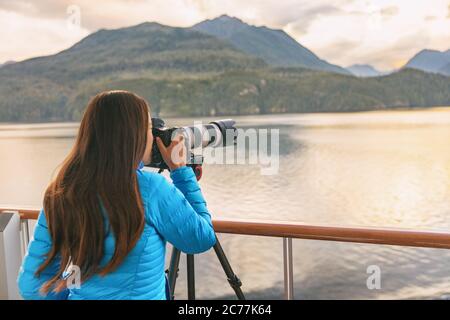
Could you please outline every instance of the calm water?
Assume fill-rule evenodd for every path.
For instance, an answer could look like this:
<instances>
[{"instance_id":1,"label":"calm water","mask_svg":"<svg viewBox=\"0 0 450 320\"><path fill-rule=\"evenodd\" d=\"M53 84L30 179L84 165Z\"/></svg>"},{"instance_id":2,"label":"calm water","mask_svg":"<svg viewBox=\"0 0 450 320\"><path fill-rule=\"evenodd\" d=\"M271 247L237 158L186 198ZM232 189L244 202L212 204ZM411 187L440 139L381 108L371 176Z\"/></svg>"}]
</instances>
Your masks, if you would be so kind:
<instances>
[{"instance_id":1,"label":"calm water","mask_svg":"<svg viewBox=\"0 0 450 320\"><path fill-rule=\"evenodd\" d=\"M235 118L242 128L280 128L280 166L278 175L263 176L258 165L206 165L201 183L213 216L222 217L287 220L326 224L375 226L441 230L450 231L450 109L441 108L428 111L406 111L341 114L282 115ZM294 259L295 295L296 299L423 298L446 298L450 296L450 251L434 249L417 249L392 246L364 245L303 240L294 240ZM77 128L76 124L44 124L40 125L0 125L0 205L40 206L44 189L59 164L72 146ZM243 289L249 298L281 298L283 293L282 239L226 235L220 235L221 242L236 272L243 282ZM197 296L201 298L228 297L233 294L212 251L196 257ZM368 265L379 265L382 274L380 290L368 290L366 286ZM185 297L185 272L183 267L177 286L178 296ZM172 119L169 124L192 124L192 120Z\"/></svg>"}]
</instances>

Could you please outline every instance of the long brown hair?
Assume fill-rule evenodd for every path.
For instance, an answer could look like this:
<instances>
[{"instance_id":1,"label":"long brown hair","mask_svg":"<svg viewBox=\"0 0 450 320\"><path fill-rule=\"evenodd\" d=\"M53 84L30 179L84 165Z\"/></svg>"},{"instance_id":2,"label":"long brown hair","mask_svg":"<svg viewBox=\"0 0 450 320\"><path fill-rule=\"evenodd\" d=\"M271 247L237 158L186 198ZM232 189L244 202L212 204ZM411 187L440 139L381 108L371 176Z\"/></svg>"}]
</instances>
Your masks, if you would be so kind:
<instances>
[{"instance_id":1,"label":"long brown hair","mask_svg":"<svg viewBox=\"0 0 450 320\"><path fill-rule=\"evenodd\" d=\"M70 264L80 267L82 282L97 273L104 275L114 270L133 248L140 237L144 226L144 211L137 181L136 170L143 157L147 141L147 131L149 127L149 107L145 100L132 93L124 91L111 91L98 94L88 104L82 120L74 147L63 163L55 179L47 188L44 198L44 210L52 242L52 246L45 260L35 273L38 277L56 257L62 262L56 275L42 286L41 291L46 294L49 290L60 291L66 286L61 277ZM112 231L115 239L115 250L112 257L106 265L99 266L104 254L104 239L107 231Z\"/></svg>"}]
</instances>

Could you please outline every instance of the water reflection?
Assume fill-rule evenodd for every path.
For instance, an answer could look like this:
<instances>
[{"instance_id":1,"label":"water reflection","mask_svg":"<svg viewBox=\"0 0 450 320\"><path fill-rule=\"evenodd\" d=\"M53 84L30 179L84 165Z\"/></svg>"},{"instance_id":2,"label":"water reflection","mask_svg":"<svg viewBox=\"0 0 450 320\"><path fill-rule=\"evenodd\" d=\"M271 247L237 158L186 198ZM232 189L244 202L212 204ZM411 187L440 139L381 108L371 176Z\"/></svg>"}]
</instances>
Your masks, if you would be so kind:
<instances>
[{"instance_id":1,"label":"water reflection","mask_svg":"<svg viewBox=\"0 0 450 320\"><path fill-rule=\"evenodd\" d=\"M285 115L237 118L241 128L269 128L280 129L280 166L278 175L262 176L258 165L206 165L201 183L211 211L215 217L225 217L288 220L330 224L400 227L443 230L450 230L450 109L440 109L431 111L387 112L344 114ZM446 267L450 262L450 251L440 250L295 240L294 245L296 298L394 298L447 297L449 293L450 275ZM0 204L40 205L43 192L55 169L70 149L74 138L64 138L76 132L76 125L47 129L44 124L36 131L32 125L8 130L8 126L0 126ZM281 239L219 235L225 250L250 297L279 298L283 291ZM231 297L233 292L229 287L213 251L200 255L196 260L198 296L210 298L224 296ZM366 286L367 267L372 264L380 265L382 273L382 290L368 290ZM168 125L191 125L193 119L168 119ZM182 271L176 288L181 296L185 296L185 279Z\"/></svg>"}]
</instances>

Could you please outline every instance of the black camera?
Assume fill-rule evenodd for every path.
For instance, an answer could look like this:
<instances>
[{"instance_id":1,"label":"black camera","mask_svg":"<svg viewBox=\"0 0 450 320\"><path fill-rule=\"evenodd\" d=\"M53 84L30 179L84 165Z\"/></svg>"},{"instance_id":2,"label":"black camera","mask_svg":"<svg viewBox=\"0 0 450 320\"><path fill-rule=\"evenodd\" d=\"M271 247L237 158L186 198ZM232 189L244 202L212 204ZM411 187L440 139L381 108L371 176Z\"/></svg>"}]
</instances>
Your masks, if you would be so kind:
<instances>
[{"instance_id":1,"label":"black camera","mask_svg":"<svg viewBox=\"0 0 450 320\"><path fill-rule=\"evenodd\" d=\"M156 136L161 139L165 146L169 146L173 138L179 135L183 135L187 150L187 165L201 165L204 158L200 155L196 155L191 151L196 148L215 147L223 147L236 144L237 131L235 127L235 121L230 119L213 121L205 125L199 125L180 127L166 127L165 122L160 118L152 118L152 131L154 139L152 147L151 160L147 166L157 168L161 170L168 169L167 165L164 161L156 143Z\"/></svg>"}]
</instances>

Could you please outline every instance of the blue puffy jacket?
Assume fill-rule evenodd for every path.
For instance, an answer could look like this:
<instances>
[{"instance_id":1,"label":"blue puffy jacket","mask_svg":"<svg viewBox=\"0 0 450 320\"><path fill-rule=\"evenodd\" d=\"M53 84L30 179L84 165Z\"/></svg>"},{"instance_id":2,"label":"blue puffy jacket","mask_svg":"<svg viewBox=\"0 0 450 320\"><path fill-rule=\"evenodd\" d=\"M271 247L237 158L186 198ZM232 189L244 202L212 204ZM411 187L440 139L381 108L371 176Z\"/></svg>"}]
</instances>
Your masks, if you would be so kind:
<instances>
[{"instance_id":1,"label":"blue puffy jacket","mask_svg":"<svg viewBox=\"0 0 450 320\"><path fill-rule=\"evenodd\" d=\"M35 277L35 272L45 259L45 255L51 248L52 240L48 231L45 215L41 212L38 219L34 233L34 238L30 243L18 277L18 285L21 295L26 299L167 299L166 293L165 260L166 240L182 251L188 253L198 253L206 251L214 245L216 240L209 212L194 174L190 167L181 167L171 172L172 184L159 174L137 170L137 174L139 186L145 211L145 226L142 234L136 245L116 270L104 276L95 275L83 282L79 288L68 289L58 294L51 292L47 296L43 296L38 292L42 284L51 278L59 268L59 263L56 259L43 272L39 277ZM105 265L112 256L115 246L114 236L110 233L105 238L104 248L105 254L101 265Z\"/></svg>"}]
</instances>

